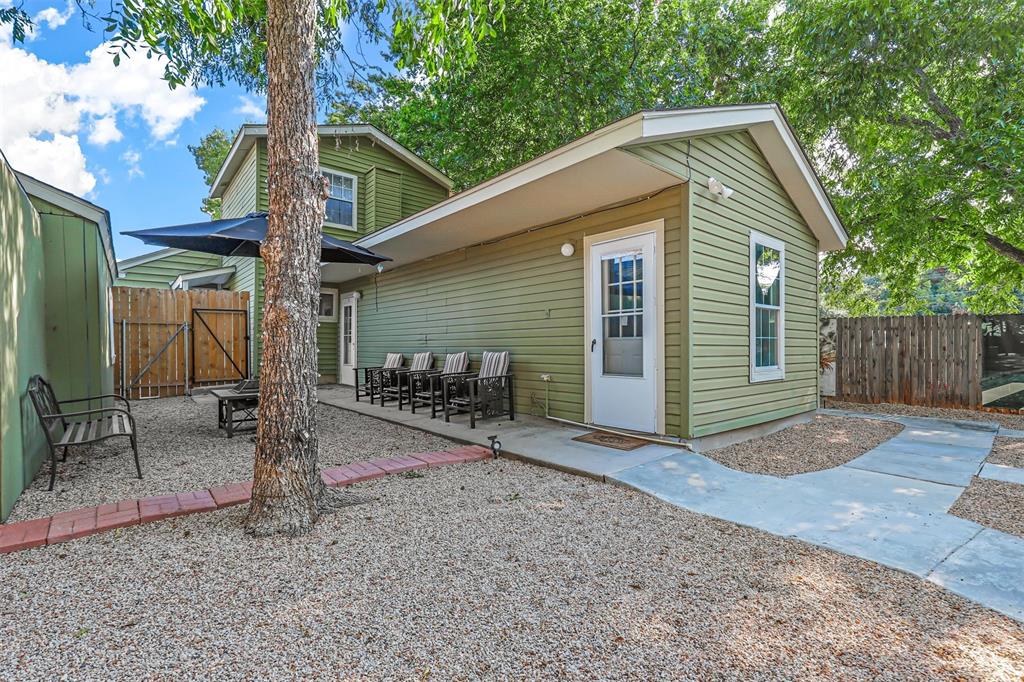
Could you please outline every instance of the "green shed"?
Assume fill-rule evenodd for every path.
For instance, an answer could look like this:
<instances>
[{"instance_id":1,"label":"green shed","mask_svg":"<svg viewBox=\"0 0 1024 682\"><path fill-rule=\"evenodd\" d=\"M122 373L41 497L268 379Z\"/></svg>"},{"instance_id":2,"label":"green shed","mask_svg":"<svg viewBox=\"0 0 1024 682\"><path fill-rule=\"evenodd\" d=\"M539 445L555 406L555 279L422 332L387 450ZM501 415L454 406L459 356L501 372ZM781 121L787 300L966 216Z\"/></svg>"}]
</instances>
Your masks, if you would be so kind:
<instances>
[{"instance_id":1,"label":"green shed","mask_svg":"<svg viewBox=\"0 0 1024 682\"><path fill-rule=\"evenodd\" d=\"M45 439L26 393L28 378L41 373L53 383L59 400L113 391L113 356L110 289L116 265L107 210L12 169L0 154L0 307L3 317L0 327L0 468L0 519L6 519L22 490L31 482L47 455Z\"/></svg>"}]
</instances>

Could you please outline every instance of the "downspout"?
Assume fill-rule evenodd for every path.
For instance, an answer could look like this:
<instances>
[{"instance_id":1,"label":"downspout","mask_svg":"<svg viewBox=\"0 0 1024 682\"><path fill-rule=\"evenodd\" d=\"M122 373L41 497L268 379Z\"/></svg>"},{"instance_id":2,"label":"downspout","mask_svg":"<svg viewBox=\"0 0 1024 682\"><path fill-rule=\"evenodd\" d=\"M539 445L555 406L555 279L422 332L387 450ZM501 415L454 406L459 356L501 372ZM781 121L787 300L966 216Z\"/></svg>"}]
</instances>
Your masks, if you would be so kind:
<instances>
[{"instance_id":1,"label":"downspout","mask_svg":"<svg viewBox=\"0 0 1024 682\"><path fill-rule=\"evenodd\" d=\"M688 443L617 430L606 427L571 420L550 415L549 408L549 386L552 379L550 374L542 374L541 379L545 385L544 412L543 418L562 424L640 440L654 444L659 444L682 448L692 452L696 452Z\"/></svg>"}]
</instances>

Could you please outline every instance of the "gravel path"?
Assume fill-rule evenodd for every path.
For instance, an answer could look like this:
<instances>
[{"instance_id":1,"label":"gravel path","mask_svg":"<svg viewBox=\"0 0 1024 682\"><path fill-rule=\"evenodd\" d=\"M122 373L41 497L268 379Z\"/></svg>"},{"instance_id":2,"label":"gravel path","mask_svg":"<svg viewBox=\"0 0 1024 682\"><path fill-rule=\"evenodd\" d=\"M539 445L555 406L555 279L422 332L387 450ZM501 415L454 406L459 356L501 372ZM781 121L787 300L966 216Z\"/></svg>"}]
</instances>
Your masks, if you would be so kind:
<instances>
[{"instance_id":1,"label":"gravel path","mask_svg":"<svg viewBox=\"0 0 1024 682\"><path fill-rule=\"evenodd\" d=\"M887 403L875 404L856 403L840 401L826 398L825 406L830 408L871 413L879 413L904 416L924 417L957 420L995 422L1006 428L1013 429L1024 429L1024 415L1009 414L971 410L923 407Z\"/></svg>"},{"instance_id":2,"label":"gravel path","mask_svg":"<svg viewBox=\"0 0 1024 682\"><path fill-rule=\"evenodd\" d=\"M900 433L903 428L900 424L876 420L819 415L809 422L796 425L770 435L735 444L724 448L700 453L731 468L751 473L779 476L787 476L832 468L846 463Z\"/></svg>"},{"instance_id":3,"label":"gravel path","mask_svg":"<svg viewBox=\"0 0 1024 682\"><path fill-rule=\"evenodd\" d=\"M517 462L493 461L427 471L419 478L397 476L356 486L377 500L324 518L310 536L253 540L240 535L240 508L183 518L0 557L0 670L17 679L87 678L168 679L523 679L724 679L1019 680L1024 673L1024 627L914 577L861 560L688 512L632 491Z\"/></svg>"},{"instance_id":4,"label":"gravel path","mask_svg":"<svg viewBox=\"0 0 1024 682\"><path fill-rule=\"evenodd\" d=\"M997 437L994 442L993 448L986 461L991 463L1024 468L1024 439Z\"/></svg>"},{"instance_id":5,"label":"gravel path","mask_svg":"<svg viewBox=\"0 0 1024 682\"><path fill-rule=\"evenodd\" d=\"M154 495L188 491L252 478L254 446L251 431L238 433L228 440L216 426L216 402L209 396L199 395L195 399L169 398L134 402L144 480L137 480L127 439L116 439L91 446L72 448L67 463L61 463L54 492L48 492L49 460L45 463L30 487L24 491L15 506L9 521L24 520L84 506ZM318 410L319 454L321 466L326 467L384 456L445 449L454 445L447 439L328 406L319 406Z\"/></svg>"},{"instance_id":6,"label":"gravel path","mask_svg":"<svg viewBox=\"0 0 1024 682\"><path fill-rule=\"evenodd\" d=\"M971 483L950 509L950 513L994 529L1024 537L1024 485L1009 482L973 477Z\"/></svg>"}]
</instances>

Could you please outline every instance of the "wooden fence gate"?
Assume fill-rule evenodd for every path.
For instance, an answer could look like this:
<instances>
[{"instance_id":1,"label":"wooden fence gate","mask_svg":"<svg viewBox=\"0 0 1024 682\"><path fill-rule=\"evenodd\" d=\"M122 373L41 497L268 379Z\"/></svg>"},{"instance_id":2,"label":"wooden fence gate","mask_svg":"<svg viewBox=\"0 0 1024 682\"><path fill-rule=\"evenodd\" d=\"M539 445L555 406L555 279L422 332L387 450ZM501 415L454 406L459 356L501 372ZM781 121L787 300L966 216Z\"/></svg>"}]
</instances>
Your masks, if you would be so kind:
<instances>
[{"instance_id":1,"label":"wooden fence gate","mask_svg":"<svg viewBox=\"0 0 1024 682\"><path fill-rule=\"evenodd\" d=\"M132 399L162 397L189 394L193 387L231 383L250 376L248 293L198 289L179 291L150 288L114 287L112 291L115 359L115 385L117 392Z\"/></svg>"},{"instance_id":2,"label":"wooden fence gate","mask_svg":"<svg viewBox=\"0 0 1024 682\"><path fill-rule=\"evenodd\" d=\"M981 321L978 316L965 314L945 316L842 318L837 319L836 360L836 398L843 400L868 403L886 402L937 407L976 408L982 405L982 348Z\"/></svg>"}]
</instances>

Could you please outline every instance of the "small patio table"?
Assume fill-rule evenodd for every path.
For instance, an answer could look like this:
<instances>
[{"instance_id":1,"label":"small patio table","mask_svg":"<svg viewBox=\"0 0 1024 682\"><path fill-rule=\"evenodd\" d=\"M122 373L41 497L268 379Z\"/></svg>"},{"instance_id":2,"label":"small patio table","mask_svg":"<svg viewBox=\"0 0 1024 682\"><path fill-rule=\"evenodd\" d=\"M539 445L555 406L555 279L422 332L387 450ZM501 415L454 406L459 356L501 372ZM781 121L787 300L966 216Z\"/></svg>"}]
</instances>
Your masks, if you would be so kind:
<instances>
[{"instance_id":1,"label":"small patio table","mask_svg":"<svg viewBox=\"0 0 1024 682\"><path fill-rule=\"evenodd\" d=\"M234 388L228 389L215 389L210 392L218 399L218 427L226 430L227 438L232 438L236 425L256 421L257 417L258 397L258 389L246 390L238 390Z\"/></svg>"}]
</instances>

